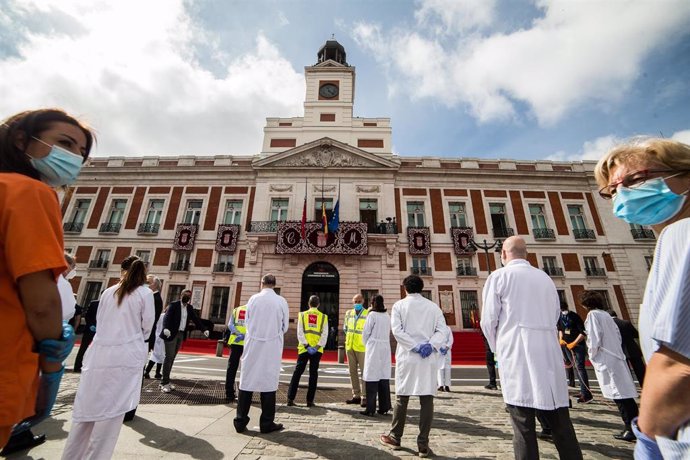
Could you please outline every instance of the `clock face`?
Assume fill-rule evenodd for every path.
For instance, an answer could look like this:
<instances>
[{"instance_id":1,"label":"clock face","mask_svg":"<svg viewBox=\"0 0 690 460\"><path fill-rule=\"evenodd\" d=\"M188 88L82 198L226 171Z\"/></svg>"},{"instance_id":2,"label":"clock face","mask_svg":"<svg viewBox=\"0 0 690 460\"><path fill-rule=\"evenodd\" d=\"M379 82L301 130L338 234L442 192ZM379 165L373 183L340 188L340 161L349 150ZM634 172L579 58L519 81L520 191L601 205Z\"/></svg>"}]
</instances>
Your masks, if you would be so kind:
<instances>
[{"instance_id":1,"label":"clock face","mask_svg":"<svg viewBox=\"0 0 690 460\"><path fill-rule=\"evenodd\" d=\"M319 95L324 98L333 98L337 96L338 94L338 86L334 84L328 83L322 85L319 90Z\"/></svg>"}]
</instances>

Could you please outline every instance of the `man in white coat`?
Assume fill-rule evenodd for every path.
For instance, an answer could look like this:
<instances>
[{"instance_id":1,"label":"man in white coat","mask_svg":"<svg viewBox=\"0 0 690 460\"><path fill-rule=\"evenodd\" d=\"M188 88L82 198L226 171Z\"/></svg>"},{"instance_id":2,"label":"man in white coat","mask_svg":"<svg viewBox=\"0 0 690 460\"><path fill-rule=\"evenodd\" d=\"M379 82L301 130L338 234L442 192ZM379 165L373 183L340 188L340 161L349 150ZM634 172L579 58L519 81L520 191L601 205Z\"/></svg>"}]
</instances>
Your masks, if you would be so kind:
<instances>
[{"instance_id":1,"label":"man in white coat","mask_svg":"<svg viewBox=\"0 0 690 460\"><path fill-rule=\"evenodd\" d=\"M433 455L429 446L429 435L433 418L433 399L436 393L438 361L435 354L447 343L445 333L447 326L441 310L438 305L428 300L421 295L424 284L420 276L410 275L402 282L408 296L394 304L392 308L391 325L392 332L397 342L395 377L396 399L391 430L388 435L380 435L380 442L394 450L400 449L400 442L403 436L409 396L419 396L421 405L419 426L420 430L417 440L419 456L424 458Z\"/></svg>"},{"instance_id":2,"label":"man in white coat","mask_svg":"<svg viewBox=\"0 0 690 460\"><path fill-rule=\"evenodd\" d=\"M288 328L289 311L286 300L275 293L276 277L270 273L262 276L262 291L249 298L245 319L246 329L244 351L241 360L241 370L237 410L237 414L233 422L237 433L244 432L250 420L248 414L250 409L253 392L260 392L262 410L259 425L261 433L268 433L284 429L283 425L274 423L275 416L276 394L278 388L283 348L283 337Z\"/></svg>"},{"instance_id":3,"label":"man in white coat","mask_svg":"<svg viewBox=\"0 0 690 460\"><path fill-rule=\"evenodd\" d=\"M526 259L527 253L525 241L520 237L510 237L503 243L501 256L504 267L490 274L483 289L483 305L481 328L491 349L498 357L501 367L501 387L504 399L511 417L514 432L513 445L516 459L538 459L538 449L534 417L538 414L548 421L561 460L583 458L569 415L569 402L566 379L556 326L560 313L558 294L555 285L546 273L530 265Z\"/></svg>"}]
</instances>

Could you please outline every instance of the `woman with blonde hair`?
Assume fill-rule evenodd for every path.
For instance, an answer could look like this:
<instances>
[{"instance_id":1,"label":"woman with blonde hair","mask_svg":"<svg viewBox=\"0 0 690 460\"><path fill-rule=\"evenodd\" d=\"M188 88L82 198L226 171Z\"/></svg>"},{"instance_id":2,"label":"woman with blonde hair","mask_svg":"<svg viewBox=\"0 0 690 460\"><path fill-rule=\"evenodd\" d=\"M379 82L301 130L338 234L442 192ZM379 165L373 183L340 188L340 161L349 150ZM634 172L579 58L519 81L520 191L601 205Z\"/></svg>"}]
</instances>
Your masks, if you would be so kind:
<instances>
[{"instance_id":1,"label":"woman with blonde hair","mask_svg":"<svg viewBox=\"0 0 690 460\"><path fill-rule=\"evenodd\" d=\"M595 170L595 177L602 188L599 192L603 199L613 199L613 214L629 223L651 226L659 236L639 316L640 340L647 366L644 387L641 394L639 417L633 421L633 429L638 440L635 452L635 458L690 459L690 333L690 210L690 146L674 140L653 138L637 138L625 144L615 147L600 160Z\"/></svg>"},{"instance_id":2,"label":"woman with blonde hair","mask_svg":"<svg viewBox=\"0 0 690 460\"><path fill-rule=\"evenodd\" d=\"M137 258L124 273L121 282L105 290L100 298L97 317L98 328L95 338L86 353L73 410L72 425L62 457L70 460L111 458L117 441L125 413L135 408L139 403L143 375L141 371L146 362L147 350L145 339L149 337L154 320L154 307L153 292L146 286L146 269L144 263Z\"/></svg>"}]
</instances>

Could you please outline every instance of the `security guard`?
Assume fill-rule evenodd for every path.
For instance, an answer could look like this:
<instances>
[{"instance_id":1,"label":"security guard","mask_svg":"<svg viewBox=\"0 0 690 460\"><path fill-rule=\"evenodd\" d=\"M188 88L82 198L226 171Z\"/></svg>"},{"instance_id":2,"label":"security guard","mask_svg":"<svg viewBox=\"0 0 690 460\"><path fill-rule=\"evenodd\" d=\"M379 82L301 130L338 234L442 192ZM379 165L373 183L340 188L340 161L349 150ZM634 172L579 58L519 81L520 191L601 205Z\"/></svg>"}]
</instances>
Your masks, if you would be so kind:
<instances>
[{"instance_id":1,"label":"security guard","mask_svg":"<svg viewBox=\"0 0 690 460\"><path fill-rule=\"evenodd\" d=\"M307 394L307 407L313 407L317 385L319 364L328 336L328 317L317 309L321 301L318 296L312 295L308 301L309 309L300 313L297 330L298 346L298 357L296 365L288 390L288 406L294 406L294 400L296 396L300 379L306 367L307 362L309 362L309 382Z\"/></svg>"},{"instance_id":2,"label":"security guard","mask_svg":"<svg viewBox=\"0 0 690 460\"><path fill-rule=\"evenodd\" d=\"M346 401L347 404L359 404L363 407L366 407L366 388L362 376L365 358L365 345L362 338L362 334L367 316L368 310L363 307L364 297L360 294L353 296L353 309L346 312L344 330L346 338L346 342L345 346L353 394L353 398Z\"/></svg>"},{"instance_id":3,"label":"security guard","mask_svg":"<svg viewBox=\"0 0 690 460\"><path fill-rule=\"evenodd\" d=\"M236 402L235 387L235 381L237 370L239 366L240 360L244 350L244 341L246 330L245 320L247 308L245 304L234 309L229 321L228 328L230 336L227 342L230 348L230 353L226 375L226 400L229 402Z\"/></svg>"}]
</instances>

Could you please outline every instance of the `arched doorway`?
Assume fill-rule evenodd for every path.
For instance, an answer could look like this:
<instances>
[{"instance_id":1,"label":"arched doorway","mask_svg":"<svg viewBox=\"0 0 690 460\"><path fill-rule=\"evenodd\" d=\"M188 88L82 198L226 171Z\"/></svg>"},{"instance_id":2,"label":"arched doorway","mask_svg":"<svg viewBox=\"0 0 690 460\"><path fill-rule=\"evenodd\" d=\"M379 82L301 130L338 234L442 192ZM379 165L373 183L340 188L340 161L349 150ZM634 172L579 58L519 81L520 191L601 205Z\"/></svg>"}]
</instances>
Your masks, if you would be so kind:
<instances>
[{"instance_id":1,"label":"arched doorway","mask_svg":"<svg viewBox=\"0 0 690 460\"><path fill-rule=\"evenodd\" d=\"M328 339L325 349L332 350L337 349L338 343L339 303L339 274L336 268L332 264L325 262L317 262L308 266L303 273L300 311L308 310L308 300L311 295L317 295L320 300L320 311L328 316L328 326L329 328Z\"/></svg>"}]
</instances>

